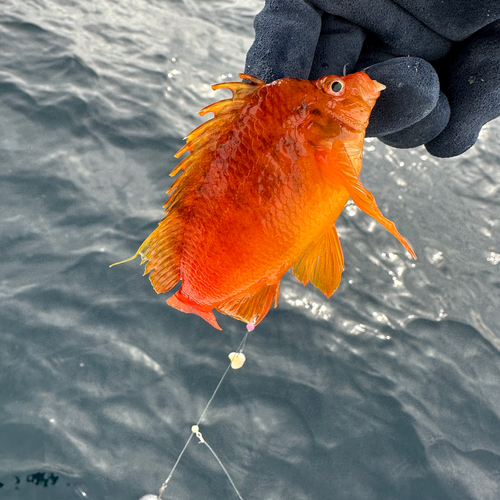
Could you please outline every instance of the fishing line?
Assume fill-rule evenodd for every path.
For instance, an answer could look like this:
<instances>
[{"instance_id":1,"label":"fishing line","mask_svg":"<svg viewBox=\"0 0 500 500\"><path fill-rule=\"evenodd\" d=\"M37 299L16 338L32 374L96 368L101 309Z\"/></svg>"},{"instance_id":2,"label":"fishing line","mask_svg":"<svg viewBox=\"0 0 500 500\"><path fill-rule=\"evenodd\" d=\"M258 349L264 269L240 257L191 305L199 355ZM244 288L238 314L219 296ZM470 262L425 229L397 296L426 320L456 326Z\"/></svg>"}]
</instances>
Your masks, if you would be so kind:
<instances>
[{"instance_id":1,"label":"fishing line","mask_svg":"<svg viewBox=\"0 0 500 500\"><path fill-rule=\"evenodd\" d=\"M151 495L144 496L139 500L162 500L162 494L166 491L168 484L172 477L181 459L188 447L194 435L199 439L199 444L205 444L217 461L228 478L235 492L240 500L244 500L243 499L229 473L216 453L204 438L199 428L199 425L215 397L230 369L239 369L244 363L246 358L243 353L249 334L254 328L254 324L250 322L247 326L247 331L240 343L236 352L229 353L230 362L223 374L210 398L196 423L191 428L191 433L184 446L177 458L168 476L161 486L157 496Z\"/></svg>"},{"instance_id":2,"label":"fishing line","mask_svg":"<svg viewBox=\"0 0 500 500\"><path fill-rule=\"evenodd\" d=\"M198 425L192 426L192 432L195 433L199 440L199 444L205 444L213 455L225 473L234 489L238 496L240 500L244 500L243 499L231 477L229 473L211 446L207 443L199 429Z\"/></svg>"}]
</instances>

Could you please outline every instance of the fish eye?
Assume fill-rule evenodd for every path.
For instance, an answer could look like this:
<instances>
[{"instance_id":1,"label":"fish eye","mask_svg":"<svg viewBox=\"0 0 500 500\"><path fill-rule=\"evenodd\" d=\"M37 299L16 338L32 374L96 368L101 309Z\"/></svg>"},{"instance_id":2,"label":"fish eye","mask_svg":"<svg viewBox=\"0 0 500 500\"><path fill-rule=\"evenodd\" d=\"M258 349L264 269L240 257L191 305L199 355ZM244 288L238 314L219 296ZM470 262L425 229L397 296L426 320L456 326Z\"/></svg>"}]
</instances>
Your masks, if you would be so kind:
<instances>
[{"instance_id":1,"label":"fish eye","mask_svg":"<svg viewBox=\"0 0 500 500\"><path fill-rule=\"evenodd\" d=\"M335 80L330 83L330 90L335 94L337 94L343 90L344 86L343 82L342 82L338 80Z\"/></svg>"},{"instance_id":2,"label":"fish eye","mask_svg":"<svg viewBox=\"0 0 500 500\"><path fill-rule=\"evenodd\" d=\"M331 96L339 97L344 94L345 88L345 83L341 77L333 76L324 77L318 81L323 91Z\"/></svg>"}]
</instances>

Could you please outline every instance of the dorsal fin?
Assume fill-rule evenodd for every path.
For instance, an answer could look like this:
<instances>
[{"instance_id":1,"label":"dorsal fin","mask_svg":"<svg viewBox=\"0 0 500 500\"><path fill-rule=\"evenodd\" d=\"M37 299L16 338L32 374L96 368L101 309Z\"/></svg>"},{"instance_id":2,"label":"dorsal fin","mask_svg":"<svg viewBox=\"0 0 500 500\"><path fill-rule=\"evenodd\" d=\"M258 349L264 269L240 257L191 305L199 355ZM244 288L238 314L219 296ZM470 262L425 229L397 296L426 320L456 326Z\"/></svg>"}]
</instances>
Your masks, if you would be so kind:
<instances>
[{"instance_id":1,"label":"dorsal fin","mask_svg":"<svg viewBox=\"0 0 500 500\"><path fill-rule=\"evenodd\" d=\"M341 247L335 225L328 229L317 239L311 243L304 253L297 260L294 264L292 270L293 274L302 284L306 285L309 281L329 298L339 286L341 279L341 275L344 269L344 261Z\"/></svg>"},{"instance_id":2,"label":"dorsal fin","mask_svg":"<svg viewBox=\"0 0 500 500\"><path fill-rule=\"evenodd\" d=\"M201 116L205 116L207 113L212 112L215 116L223 109L227 106L230 106L232 102L232 98L228 99L224 99L213 103L201 109L198 113Z\"/></svg>"},{"instance_id":3,"label":"dorsal fin","mask_svg":"<svg viewBox=\"0 0 500 500\"><path fill-rule=\"evenodd\" d=\"M164 206L166 216L159 224L155 231L148 237L133 256L114 265L132 260L141 254L142 259L141 263L147 262L145 268L144 274L150 273L150 279L157 293L167 292L180 280L180 267L182 248L182 235L181 226L176 210L182 203L182 195L183 188L188 182L187 173L199 163L204 153L204 146L211 141L215 141L228 129L232 127L233 120L237 119L238 111L242 109L247 102L247 98L261 86L266 83L261 80L241 73L241 77L250 80L250 82L227 82L214 85L213 89L228 88L233 91L233 97L209 105L199 113L203 115L212 111L216 116L201 125L188 134L185 146L174 155L178 158L188 150L191 154L182 160L170 175L175 175L179 172L184 171L173 183L168 191L169 198Z\"/></svg>"},{"instance_id":4,"label":"dorsal fin","mask_svg":"<svg viewBox=\"0 0 500 500\"><path fill-rule=\"evenodd\" d=\"M247 101L246 99L266 82L245 74L240 74L239 76L250 80L250 82L223 82L211 86L214 90L225 88L232 91L233 97L229 99L225 99L209 105L198 112L202 116L210 112L214 113L215 117L195 128L186 138L186 143L174 156L178 158L188 151L192 153L199 148L203 147L207 142L218 137L223 127L228 126L231 119L234 119L237 112L243 108ZM179 164L174 171L177 174L181 168ZM182 170L187 171L187 164L183 164Z\"/></svg>"},{"instance_id":5,"label":"dorsal fin","mask_svg":"<svg viewBox=\"0 0 500 500\"><path fill-rule=\"evenodd\" d=\"M238 76L243 80L248 80L253 84L261 86L261 85L265 85L267 83L265 81L251 75L243 73L239 73Z\"/></svg>"},{"instance_id":6,"label":"dorsal fin","mask_svg":"<svg viewBox=\"0 0 500 500\"><path fill-rule=\"evenodd\" d=\"M238 99L243 98L252 93L258 88L263 85L265 85L264 81L252 76L242 73L241 72L238 76L243 79L249 80L249 82L224 82L212 85L212 89L215 90L221 89L223 88L231 90L233 94L233 99Z\"/></svg>"},{"instance_id":7,"label":"dorsal fin","mask_svg":"<svg viewBox=\"0 0 500 500\"><path fill-rule=\"evenodd\" d=\"M141 264L146 263L144 270L144 275L150 273L149 278L156 292L161 293L169 291L180 279L180 261L181 259L180 226L175 217L164 218L159 224L155 231L145 240L133 256L125 260L113 264L110 267L133 260L139 255L141 255Z\"/></svg>"},{"instance_id":8,"label":"dorsal fin","mask_svg":"<svg viewBox=\"0 0 500 500\"><path fill-rule=\"evenodd\" d=\"M199 160L204 151L198 150L186 156L183 160L181 160L178 164L172 171L170 174L171 177L173 177L181 171L187 170L192 166ZM170 195L170 190L168 192Z\"/></svg>"}]
</instances>

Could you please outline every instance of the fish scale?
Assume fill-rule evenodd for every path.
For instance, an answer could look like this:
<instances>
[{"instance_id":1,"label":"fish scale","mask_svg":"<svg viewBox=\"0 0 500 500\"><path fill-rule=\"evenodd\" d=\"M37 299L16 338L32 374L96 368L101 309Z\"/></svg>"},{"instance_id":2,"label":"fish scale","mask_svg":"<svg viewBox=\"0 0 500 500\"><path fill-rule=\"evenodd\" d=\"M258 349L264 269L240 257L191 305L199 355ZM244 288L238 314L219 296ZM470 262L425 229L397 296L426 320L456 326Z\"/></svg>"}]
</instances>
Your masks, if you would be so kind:
<instances>
[{"instance_id":1,"label":"fish scale","mask_svg":"<svg viewBox=\"0 0 500 500\"><path fill-rule=\"evenodd\" d=\"M362 209L381 223L415 256L409 244L380 212L372 195L359 181L364 137L370 114L383 86L362 72L342 77L328 76L315 81L284 79L269 84L248 75L239 75L248 81L217 84L214 89L229 88L234 96L206 107L199 114L214 113L214 117L189 134L185 145L175 156L190 152L171 173L179 176L168 191L170 196L165 206L165 217L132 258L141 255L155 290L159 293L167 292L181 279L181 288L166 303L183 312L197 314L218 329L213 309L253 325L258 324L278 301L280 280L289 267L302 284L310 282L329 297L337 289L344 266L342 251L334 223L350 197Z\"/></svg>"}]
</instances>

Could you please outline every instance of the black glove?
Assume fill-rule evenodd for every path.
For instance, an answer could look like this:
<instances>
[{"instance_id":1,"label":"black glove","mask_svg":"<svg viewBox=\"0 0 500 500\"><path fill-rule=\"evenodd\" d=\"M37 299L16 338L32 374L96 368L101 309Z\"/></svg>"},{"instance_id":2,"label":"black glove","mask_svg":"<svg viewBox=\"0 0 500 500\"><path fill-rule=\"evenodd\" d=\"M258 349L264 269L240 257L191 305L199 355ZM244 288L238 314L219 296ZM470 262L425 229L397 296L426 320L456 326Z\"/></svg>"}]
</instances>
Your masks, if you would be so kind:
<instances>
[{"instance_id":1,"label":"black glove","mask_svg":"<svg viewBox=\"0 0 500 500\"><path fill-rule=\"evenodd\" d=\"M500 0L349 0L266 0L265 7L255 20L256 39L248 53L245 72L269 82L284 77L315 79L328 74L343 75L345 65L348 73L364 70L374 79L386 85L372 113L367 133L394 147L407 148L424 144L431 155L449 157L461 154L474 144L483 125L500 114Z\"/></svg>"}]
</instances>

